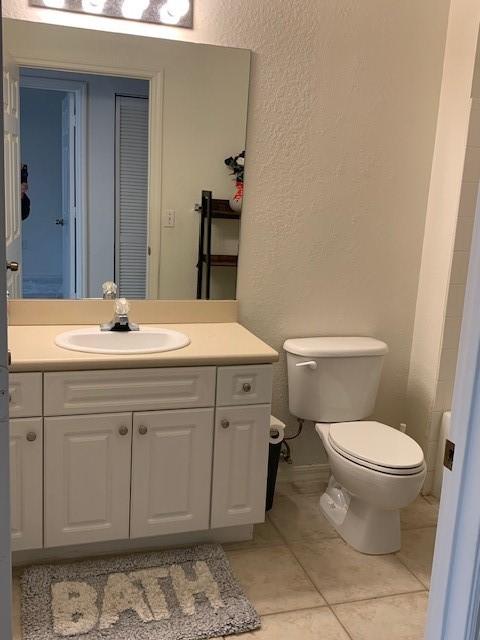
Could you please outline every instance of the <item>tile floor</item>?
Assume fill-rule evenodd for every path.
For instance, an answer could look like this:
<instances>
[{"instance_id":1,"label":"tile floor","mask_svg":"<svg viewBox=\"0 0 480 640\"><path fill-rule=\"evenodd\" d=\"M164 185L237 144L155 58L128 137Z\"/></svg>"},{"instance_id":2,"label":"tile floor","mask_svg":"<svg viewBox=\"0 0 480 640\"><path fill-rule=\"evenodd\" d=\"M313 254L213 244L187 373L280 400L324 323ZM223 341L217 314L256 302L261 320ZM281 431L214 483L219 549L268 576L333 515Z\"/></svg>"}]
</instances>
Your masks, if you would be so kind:
<instances>
[{"instance_id":1,"label":"tile floor","mask_svg":"<svg viewBox=\"0 0 480 640\"><path fill-rule=\"evenodd\" d=\"M385 640L387 628L389 640L423 640L438 507L436 500L421 497L402 513L403 543L400 553L384 556L368 556L355 552L340 539L319 512L317 505L323 485L316 482L279 484L273 510L269 513L266 522L256 527L254 541L224 546L233 569L248 596L262 617L262 630L241 636L245 640L364 640ZM14 640L21 640L19 617L19 586L16 578L14 594Z\"/></svg>"},{"instance_id":2,"label":"tile floor","mask_svg":"<svg viewBox=\"0 0 480 640\"><path fill-rule=\"evenodd\" d=\"M399 553L386 556L367 556L354 551L340 539L318 510L318 500L324 486L316 482L279 484L273 510L268 515L266 523L256 527L254 541L225 547L234 572L262 617L262 630L242 636L247 640L366 640L404 640L423 640L431 567L439 504L433 499L421 497L402 513L403 545Z\"/></svg>"}]
</instances>

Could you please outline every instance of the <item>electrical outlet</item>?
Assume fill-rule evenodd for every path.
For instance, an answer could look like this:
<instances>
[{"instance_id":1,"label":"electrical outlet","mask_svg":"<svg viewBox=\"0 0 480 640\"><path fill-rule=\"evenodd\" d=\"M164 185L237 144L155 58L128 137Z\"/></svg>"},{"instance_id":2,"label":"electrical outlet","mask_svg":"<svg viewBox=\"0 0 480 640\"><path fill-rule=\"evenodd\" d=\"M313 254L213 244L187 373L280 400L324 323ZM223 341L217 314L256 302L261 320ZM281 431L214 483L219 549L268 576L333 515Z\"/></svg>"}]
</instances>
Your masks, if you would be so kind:
<instances>
[{"instance_id":1,"label":"electrical outlet","mask_svg":"<svg viewBox=\"0 0 480 640\"><path fill-rule=\"evenodd\" d=\"M171 228L175 227L175 220L176 214L175 210L167 210L164 215L164 221L163 226L166 227Z\"/></svg>"}]
</instances>

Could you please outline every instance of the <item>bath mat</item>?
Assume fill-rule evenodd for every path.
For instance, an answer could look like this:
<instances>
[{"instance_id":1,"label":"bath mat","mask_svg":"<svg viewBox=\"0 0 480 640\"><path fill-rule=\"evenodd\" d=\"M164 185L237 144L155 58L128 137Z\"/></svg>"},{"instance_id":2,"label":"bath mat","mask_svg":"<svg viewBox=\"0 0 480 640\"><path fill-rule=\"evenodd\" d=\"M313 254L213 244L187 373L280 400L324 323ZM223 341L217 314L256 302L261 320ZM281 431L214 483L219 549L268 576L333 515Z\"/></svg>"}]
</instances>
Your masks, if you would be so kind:
<instances>
[{"instance_id":1,"label":"bath mat","mask_svg":"<svg viewBox=\"0 0 480 640\"><path fill-rule=\"evenodd\" d=\"M22 620L24 640L57 640L61 638L89 640L200 640L251 631L260 628L259 616L247 599L232 573L221 545L203 545L183 549L137 554L63 564L31 566L22 575Z\"/></svg>"}]
</instances>

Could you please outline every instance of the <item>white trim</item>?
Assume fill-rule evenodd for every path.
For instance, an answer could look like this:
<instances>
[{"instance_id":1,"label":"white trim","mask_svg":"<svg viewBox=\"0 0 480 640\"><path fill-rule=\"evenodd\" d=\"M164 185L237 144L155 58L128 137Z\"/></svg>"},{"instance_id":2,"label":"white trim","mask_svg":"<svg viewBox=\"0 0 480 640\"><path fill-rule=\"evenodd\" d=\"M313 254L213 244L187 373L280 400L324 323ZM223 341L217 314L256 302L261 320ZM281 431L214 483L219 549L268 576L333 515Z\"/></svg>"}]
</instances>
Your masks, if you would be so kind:
<instances>
[{"instance_id":1,"label":"white trim","mask_svg":"<svg viewBox=\"0 0 480 640\"><path fill-rule=\"evenodd\" d=\"M15 58L15 62L22 67L56 70L143 79L148 80L150 84L149 91L149 163L148 218L148 245L150 249L147 266L147 298L156 299L160 297L159 282L161 239L162 184L163 138L164 71L146 71L124 66L120 67L87 63L82 60L80 53L78 61L72 62L63 60L63 51L58 51L58 55L54 58L45 59L31 58L19 56ZM86 272L83 281L88 282ZM83 230L86 238L87 229Z\"/></svg>"},{"instance_id":2,"label":"white trim","mask_svg":"<svg viewBox=\"0 0 480 640\"><path fill-rule=\"evenodd\" d=\"M480 466L478 462L480 447L480 324L478 320L478 310L480 306L480 228L479 201L474 228L460 344L452 410L450 438L456 445L453 471L444 471L441 505L434 561L426 635L426 640L476 640L480 597L480 504L478 498L478 488L480 484Z\"/></svg>"},{"instance_id":3,"label":"white trim","mask_svg":"<svg viewBox=\"0 0 480 640\"><path fill-rule=\"evenodd\" d=\"M148 220L147 242L149 250L147 252L147 298L152 299L160 298L160 270L162 201L162 175L163 153L163 118L164 96L164 72L159 72L153 76L150 82L149 109L149 135Z\"/></svg>"},{"instance_id":4,"label":"white trim","mask_svg":"<svg viewBox=\"0 0 480 640\"><path fill-rule=\"evenodd\" d=\"M87 189L87 86L85 82L46 77L38 75L30 76L27 72L23 72L20 81L20 87L69 92L75 94L76 126L77 132L76 139L78 143L75 152L77 205L76 210L77 227L76 240L76 298L83 298L86 294L86 285L88 281L88 259L87 234L88 230ZM28 62L29 67L34 66Z\"/></svg>"},{"instance_id":5,"label":"white trim","mask_svg":"<svg viewBox=\"0 0 480 640\"><path fill-rule=\"evenodd\" d=\"M315 481L328 482L330 475L330 468L329 464L296 465L291 465L281 462L279 468L277 479L278 484L285 483L307 481Z\"/></svg>"}]
</instances>

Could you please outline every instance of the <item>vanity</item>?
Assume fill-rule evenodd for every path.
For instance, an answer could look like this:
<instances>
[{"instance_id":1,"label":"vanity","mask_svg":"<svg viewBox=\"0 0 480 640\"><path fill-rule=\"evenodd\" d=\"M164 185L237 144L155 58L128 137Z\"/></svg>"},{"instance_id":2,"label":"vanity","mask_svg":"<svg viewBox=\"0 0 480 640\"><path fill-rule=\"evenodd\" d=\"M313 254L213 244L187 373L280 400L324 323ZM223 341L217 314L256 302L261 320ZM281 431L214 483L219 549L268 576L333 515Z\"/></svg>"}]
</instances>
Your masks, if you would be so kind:
<instances>
[{"instance_id":1,"label":"vanity","mask_svg":"<svg viewBox=\"0 0 480 640\"><path fill-rule=\"evenodd\" d=\"M251 538L253 524L264 520L273 363L278 354L236 322L168 324L167 328L188 334L191 343L183 349L162 353L124 356L73 352L57 346L54 338L72 325L10 326L11 371L10 375L12 542L13 551L42 550L66 555L60 548L88 545L82 553L108 548L98 543L120 542L114 549L209 541L231 541Z\"/></svg>"}]
</instances>

